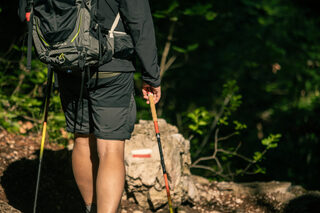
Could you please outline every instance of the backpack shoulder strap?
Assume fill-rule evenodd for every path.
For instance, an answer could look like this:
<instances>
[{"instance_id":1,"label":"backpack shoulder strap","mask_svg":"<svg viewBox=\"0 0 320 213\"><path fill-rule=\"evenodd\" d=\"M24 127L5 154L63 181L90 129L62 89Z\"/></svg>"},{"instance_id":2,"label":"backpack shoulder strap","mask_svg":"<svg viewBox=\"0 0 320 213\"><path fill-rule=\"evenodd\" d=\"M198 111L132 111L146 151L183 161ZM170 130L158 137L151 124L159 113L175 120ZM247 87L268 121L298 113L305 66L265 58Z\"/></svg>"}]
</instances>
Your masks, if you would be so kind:
<instances>
[{"instance_id":1,"label":"backpack shoulder strap","mask_svg":"<svg viewBox=\"0 0 320 213\"><path fill-rule=\"evenodd\" d=\"M113 38L114 37L113 33L119 22L120 18L120 13L117 13L117 15L114 21L110 30L109 29L109 34L110 38Z\"/></svg>"}]
</instances>

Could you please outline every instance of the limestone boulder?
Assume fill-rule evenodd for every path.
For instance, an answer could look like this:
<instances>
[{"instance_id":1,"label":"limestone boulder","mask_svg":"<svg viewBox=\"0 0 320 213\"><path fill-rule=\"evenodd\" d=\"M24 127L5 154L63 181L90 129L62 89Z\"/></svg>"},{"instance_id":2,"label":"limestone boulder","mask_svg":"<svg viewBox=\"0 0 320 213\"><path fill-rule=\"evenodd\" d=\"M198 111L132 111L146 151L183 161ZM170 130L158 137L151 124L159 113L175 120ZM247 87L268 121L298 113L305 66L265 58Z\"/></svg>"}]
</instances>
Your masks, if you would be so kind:
<instances>
[{"instance_id":1,"label":"limestone boulder","mask_svg":"<svg viewBox=\"0 0 320 213\"><path fill-rule=\"evenodd\" d=\"M163 173L160 161L159 147L155 135L154 125L152 121L141 121L136 125L131 139L126 141L125 148L126 182L126 191L127 197L133 196L138 203L140 205L146 208L156 209L167 203L167 198ZM188 199L188 193L189 189L195 189L190 180L190 170L189 168L191 163L190 152L190 142L181 135L176 127L169 124L163 119L158 120L163 153L172 199L175 205L179 205L184 201Z\"/></svg>"}]
</instances>

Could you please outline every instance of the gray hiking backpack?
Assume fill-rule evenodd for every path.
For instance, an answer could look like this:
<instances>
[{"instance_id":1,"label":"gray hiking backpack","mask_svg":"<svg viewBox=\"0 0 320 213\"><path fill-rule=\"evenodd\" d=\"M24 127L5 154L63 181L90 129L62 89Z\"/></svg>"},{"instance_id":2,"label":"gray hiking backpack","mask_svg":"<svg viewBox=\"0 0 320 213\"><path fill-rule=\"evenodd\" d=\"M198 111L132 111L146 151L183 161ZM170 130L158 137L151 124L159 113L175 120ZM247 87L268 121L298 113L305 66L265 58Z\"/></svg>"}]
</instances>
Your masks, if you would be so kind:
<instances>
[{"instance_id":1,"label":"gray hiking backpack","mask_svg":"<svg viewBox=\"0 0 320 213\"><path fill-rule=\"evenodd\" d=\"M19 7L18 11L21 21L27 20L28 26L28 40L27 63L27 69L31 70L32 40L34 40L35 48L41 61L48 64L48 82L52 81L53 67L55 71L71 71L81 72L81 83L79 96L79 100L76 104L75 111L74 127L76 127L77 114L83 94L85 74L90 74L90 67L97 66L107 63L114 57L125 59L130 59L134 54L134 49L131 37L124 32L117 32L115 29L120 19L120 15L118 12L110 29L109 28L107 33L105 27L103 30L104 34L102 34L102 26L100 26L98 18L98 0L19 0ZM47 97L45 103L47 106L49 98ZM46 96L50 96L49 91Z\"/></svg>"},{"instance_id":2,"label":"gray hiking backpack","mask_svg":"<svg viewBox=\"0 0 320 213\"><path fill-rule=\"evenodd\" d=\"M97 3L98 0L27 0L27 20L29 23L29 36L32 35L36 50L41 61L59 70L83 70L84 67L101 65L111 60L114 52L114 30L119 22L120 16L118 13L108 34L102 36L101 28L96 19ZM31 48L32 40L29 37L28 45L28 67L31 68Z\"/></svg>"}]
</instances>

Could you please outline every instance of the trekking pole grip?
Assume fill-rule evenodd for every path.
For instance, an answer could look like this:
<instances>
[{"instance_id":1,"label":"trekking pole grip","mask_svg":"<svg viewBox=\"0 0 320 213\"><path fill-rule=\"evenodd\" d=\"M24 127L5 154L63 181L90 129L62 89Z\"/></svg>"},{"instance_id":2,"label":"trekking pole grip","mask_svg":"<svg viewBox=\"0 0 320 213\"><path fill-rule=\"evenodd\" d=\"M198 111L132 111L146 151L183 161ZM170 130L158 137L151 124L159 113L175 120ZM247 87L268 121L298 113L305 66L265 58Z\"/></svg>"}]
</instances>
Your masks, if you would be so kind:
<instances>
[{"instance_id":1,"label":"trekking pole grip","mask_svg":"<svg viewBox=\"0 0 320 213\"><path fill-rule=\"evenodd\" d=\"M152 116L154 122L157 122L157 115L155 105L154 100L153 96L154 97L152 93L150 91L148 94L150 105Z\"/></svg>"}]
</instances>

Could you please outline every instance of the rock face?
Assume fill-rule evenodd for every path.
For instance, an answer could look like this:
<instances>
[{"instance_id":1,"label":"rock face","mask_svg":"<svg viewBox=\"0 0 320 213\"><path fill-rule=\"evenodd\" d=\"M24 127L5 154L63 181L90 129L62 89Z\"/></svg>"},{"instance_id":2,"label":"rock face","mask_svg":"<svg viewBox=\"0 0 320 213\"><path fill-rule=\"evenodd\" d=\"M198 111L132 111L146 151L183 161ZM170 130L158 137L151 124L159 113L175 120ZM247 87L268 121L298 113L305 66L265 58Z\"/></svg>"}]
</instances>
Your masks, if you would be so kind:
<instances>
[{"instance_id":1,"label":"rock face","mask_svg":"<svg viewBox=\"0 0 320 213\"><path fill-rule=\"evenodd\" d=\"M20 213L22 212L14 208L7 203L3 201L0 200L0 213Z\"/></svg>"},{"instance_id":2,"label":"rock face","mask_svg":"<svg viewBox=\"0 0 320 213\"><path fill-rule=\"evenodd\" d=\"M127 197L133 196L140 206L152 209L156 209L167 203L167 198L160 158L158 144L155 135L154 126L152 121L140 121L135 127L132 138L126 142L125 150L126 178L127 185L126 190ZM165 120L159 119L159 126L163 151L172 199L175 205L179 205L184 201L188 199L188 191L192 191L195 187L192 181L190 181L190 172L189 167L191 163L189 148L190 150L190 144L188 140L184 139L182 135L178 133L178 129L174 126L167 124Z\"/></svg>"}]
</instances>

